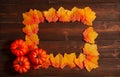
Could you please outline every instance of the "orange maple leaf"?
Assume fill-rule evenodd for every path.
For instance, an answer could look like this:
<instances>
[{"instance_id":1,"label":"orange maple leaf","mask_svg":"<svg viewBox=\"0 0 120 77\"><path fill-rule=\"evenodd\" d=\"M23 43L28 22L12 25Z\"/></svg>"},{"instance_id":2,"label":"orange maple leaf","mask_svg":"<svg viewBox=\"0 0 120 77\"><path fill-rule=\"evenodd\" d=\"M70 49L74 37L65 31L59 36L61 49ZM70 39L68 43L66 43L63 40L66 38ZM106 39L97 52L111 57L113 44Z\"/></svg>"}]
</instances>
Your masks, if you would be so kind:
<instances>
[{"instance_id":1,"label":"orange maple leaf","mask_svg":"<svg viewBox=\"0 0 120 77\"><path fill-rule=\"evenodd\" d=\"M41 66L41 67L46 69L51 65L50 61L50 57L51 56L47 55L47 59L46 60Z\"/></svg>"},{"instance_id":2,"label":"orange maple leaf","mask_svg":"<svg viewBox=\"0 0 120 77\"><path fill-rule=\"evenodd\" d=\"M72 7L71 14L71 21L73 22L77 21L80 22L81 18L80 20L81 15L79 9L80 8L75 7L73 9Z\"/></svg>"},{"instance_id":3,"label":"orange maple leaf","mask_svg":"<svg viewBox=\"0 0 120 77\"><path fill-rule=\"evenodd\" d=\"M53 8L51 8L47 11L45 11L43 12L45 17L48 22L56 22L58 19L56 10Z\"/></svg>"},{"instance_id":4,"label":"orange maple leaf","mask_svg":"<svg viewBox=\"0 0 120 77\"><path fill-rule=\"evenodd\" d=\"M95 56L88 59L87 57L85 61L84 60L84 65L85 67L89 72L93 69L98 68L99 64L98 66L98 56Z\"/></svg>"},{"instance_id":5,"label":"orange maple leaf","mask_svg":"<svg viewBox=\"0 0 120 77\"><path fill-rule=\"evenodd\" d=\"M39 39L37 34L34 34L30 36L28 35L25 36L26 43L28 44L29 49L33 49L38 47L37 46L39 43Z\"/></svg>"},{"instance_id":6,"label":"orange maple leaf","mask_svg":"<svg viewBox=\"0 0 120 77\"><path fill-rule=\"evenodd\" d=\"M53 54L50 54L50 61L52 66L56 68L60 68L63 57L62 54L58 53L60 54L57 54L54 58Z\"/></svg>"},{"instance_id":7,"label":"orange maple leaf","mask_svg":"<svg viewBox=\"0 0 120 77\"><path fill-rule=\"evenodd\" d=\"M94 27L88 27L88 28L84 30L83 35L85 41L91 43L95 43L95 39L97 38L98 34L93 28Z\"/></svg>"},{"instance_id":8,"label":"orange maple leaf","mask_svg":"<svg viewBox=\"0 0 120 77\"><path fill-rule=\"evenodd\" d=\"M65 53L64 56L65 62L70 68L74 68L76 65L74 63L74 59L75 61L76 57L75 53L71 53L69 54Z\"/></svg>"},{"instance_id":9,"label":"orange maple leaf","mask_svg":"<svg viewBox=\"0 0 120 77\"><path fill-rule=\"evenodd\" d=\"M81 22L89 26L92 26L92 22L95 20L96 16L95 14L97 14L93 11L92 10L90 7L86 7L82 10L84 10L83 16L84 15L82 19L81 17Z\"/></svg>"},{"instance_id":10,"label":"orange maple leaf","mask_svg":"<svg viewBox=\"0 0 120 77\"><path fill-rule=\"evenodd\" d=\"M63 8L64 7L60 7L57 12L57 15L59 19L59 21L63 22L67 22L71 21L70 14L71 16L71 11Z\"/></svg>"},{"instance_id":11,"label":"orange maple leaf","mask_svg":"<svg viewBox=\"0 0 120 77\"><path fill-rule=\"evenodd\" d=\"M74 60L74 61L77 66L82 69L84 68L84 64L85 56L83 53L79 53L81 54L78 56L79 57Z\"/></svg>"},{"instance_id":12,"label":"orange maple leaf","mask_svg":"<svg viewBox=\"0 0 120 77\"><path fill-rule=\"evenodd\" d=\"M38 26L38 24L34 24L32 25L27 25L23 28L23 32L28 35L30 36L34 34L37 34L39 29Z\"/></svg>"},{"instance_id":13,"label":"orange maple leaf","mask_svg":"<svg viewBox=\"0 0 120 77\"><path fill-rule=\"evenodd\" d=\"M86 56L85 60L84 61L84 65L88 71L92 71L91 70L98 67L98 64L99 54L97 49L97 45L95 44L85 43L83 50L83 52Z\"/></svg>"},{"instance_id":14,"label":"orange maple leaf","mask_svg":"<svg viewBox=\"0 0 120 77\"><path fill-rule=\"evenodd\" d=\"M98 56L99 54L97 49L97 45L95 44L93 44L85 43L83 50L83 52L85 55Z\"/></svg>"},{"instance_id":15,"label":"orange maple leaf","mask_svg":"<svg viewBox=\"0 0 120 77\"><path fill-rule=\"evenodd\" d=\"M39 12L41 11L34 9L36 10L30 9L29 12L23 13L23 19L24 17L23 24L26 25L39 24L39 23L44 21L44 18L42 12Z\"/></svg>"}]
</instances>

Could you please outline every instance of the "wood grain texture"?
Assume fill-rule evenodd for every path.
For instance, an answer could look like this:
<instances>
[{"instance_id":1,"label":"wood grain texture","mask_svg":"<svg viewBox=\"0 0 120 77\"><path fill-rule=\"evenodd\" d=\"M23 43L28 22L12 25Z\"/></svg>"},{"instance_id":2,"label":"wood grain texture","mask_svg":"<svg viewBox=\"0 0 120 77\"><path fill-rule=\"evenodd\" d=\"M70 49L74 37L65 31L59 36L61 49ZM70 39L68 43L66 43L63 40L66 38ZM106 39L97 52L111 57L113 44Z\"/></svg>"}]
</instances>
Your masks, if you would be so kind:
<instances>
[{"instance_id":1,"label":"wood grain texture","mask_svg":"<svg viewBox=\"0 0 120 77\"><path fill-rule=\"evenodd\" d=\"M118 0L6 0L0 0L0 51L0 77L33 77L74 77L72 76L79 77L120 77L120 1ZM24 39L25 34L21 31L24 26L22 23L23 19L22 17L22 13L27 11L30 9L37 9L42 11L47 10L51 7L53 7L57 9L61 6L65 7L63 8L69 9L69 10L75 6L82 8L87 7L85 6L90 6L96 13L97 19L93 22L93 26L95 29L99 34L98 39L97 37L96 42L98 46L99 54L100 52L99 68L94 70L91 72L87 72L86 69L81 70L76 67L76 68L71 69L68 67L63 68L65 69L56 69L50 66L47 70L45 69L34 70L32 69L27 73L21 75L14 71L13 66L12 68L13 61L16 57L11 54L10 48L9 50L10 44L16 39L20 39L18 38ZM40 43L39 47L43 48L43 49L47 50L48 53L55 53L53 54L62 53L67 53L76 52L77 55L81 52L84 44L82 33L87 26L86 26L81 23L77 22L71 23L72 22L66 23L59 23L61 22L53 23L48 23L47 22L39 24L39 30L38 34L40 39Z\"/></svg>"}]
</instances>

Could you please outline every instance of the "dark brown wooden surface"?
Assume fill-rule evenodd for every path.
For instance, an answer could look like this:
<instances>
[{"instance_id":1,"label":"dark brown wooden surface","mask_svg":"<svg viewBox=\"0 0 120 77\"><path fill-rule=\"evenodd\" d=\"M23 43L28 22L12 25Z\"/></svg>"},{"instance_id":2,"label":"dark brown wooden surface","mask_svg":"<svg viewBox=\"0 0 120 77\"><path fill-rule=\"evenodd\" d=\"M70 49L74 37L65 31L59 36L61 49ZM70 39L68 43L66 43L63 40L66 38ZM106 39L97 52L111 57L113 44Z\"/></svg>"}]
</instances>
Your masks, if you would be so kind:
<instances>
[{"instance_id":1,"label":"dark brown wooden surface","mask_svg":"<svg viewBox=\"0 0 120 77\"><path fill-rule=\"evenodd\" d=\"M118 0L0 0L0 77L74 77L120 77L120 1ZM21 31L24 26L22 23L23 19L22 17L22 13L27 11L30 9L36 9L43 11L43 10L47 10L51 7L55 7L53 8L58 9L61 5L65 8L70 9L74 7L75 6L82 8L89 6L96 12L97 17L95 21L93 22L93 26L95 29L99 34L98 39L97 37L96 42L98 45L100 56L99 64L99 68L92 71L88 73L85 69L81 70L77 68L71 69L67 67L63 69L56 69L51 67L46 70L47 69L32 70L32 69L27 73L21 75L15 72L12 66L12 63L15 58L16 57L11 54L10 48L9 50L10 44L16 39L20 39L18 38L24 39L24 33ZM63 53L67 52L68 53L75 52L78 54L81 48L82 50L84 43L82 40L82 31L87 27L83 25L84 24L78 22L72 23L59 23L61 22L53 23L49 23L45 22L45 23L40 24L39 29L40 47L44 48L49 53L51 52L55 54L60 53L58 52Z\"/></svg>"}]
</instances>

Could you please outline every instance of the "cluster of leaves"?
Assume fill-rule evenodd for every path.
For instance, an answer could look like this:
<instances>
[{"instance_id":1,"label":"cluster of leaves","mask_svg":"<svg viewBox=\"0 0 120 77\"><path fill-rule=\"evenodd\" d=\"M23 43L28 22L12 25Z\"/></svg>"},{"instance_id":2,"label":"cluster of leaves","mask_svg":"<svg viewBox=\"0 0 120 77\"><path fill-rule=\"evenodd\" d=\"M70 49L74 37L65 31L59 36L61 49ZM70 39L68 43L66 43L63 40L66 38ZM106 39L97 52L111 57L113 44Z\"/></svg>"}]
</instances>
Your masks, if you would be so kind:
<instances>
[{"instance_id":1,"label":"cluster of leaves","mask_svg":"<svg viewBox=\"0 0 120 77\"><path fill-rule=\"evenodd\" d=\"M93 69L98 67L98 61L99 57L98 56L99 54L97 49L97 45L95 44L91 44L87 43L84 45L83 52L84 53L80 53L78 57L77 57L75 53L69 53L71 54L64 53L64 57L63 55L59 53L55 56L54 57L53 53L49 54L46 61L42 64L41 65L40 67L45 68L47 69L49 66L53 66L55 68L61 68L62 69L66 66L70 66L68 67L73 68L77 66L78 67L81 69L86 68L89 72Z\"/></svg>"},{"instance_id":2,"label":"cluster of leaves","mask_svg":"<svg viewBox=\"0 0 120 77\"><path fill-rule=\"evenodd\" d=\"M82 9L80 8L75 7L70 10L66 9L62 7L61 7L57 10L53 9L55 8L51 8L47 11L44 11L42 12L38 10L35 9L35 10L30 9L30 11L25 13L23 13L23 17L24 19L23 24L26 25L36 24L37 23L44 22L44 20L47 20L49 22L58 22L56 21L64 22L68 22L72 21L73 22L77 21L80 22L80 20L83 24L87 25L92 26L92 22L95 20L96 16L94 11L91 11L93 10L89 7L86 7Z\"/></svg>"},{"instance_id":3,"label":"cluster of leaves","mask_svg":"<svg viewBox=\"0 0 120 77\"><path fill-rule=\"evenodd\" d=\"M32 67L35 69L39 69L40 67L48 69L47 68L50 66L52 66L56 68L61 68L62 70L65 66L69 66L71 68L78 67L81 69L85 68L89 71L91 71L93 69L98 67L98 63L99 55L97 48L97 46L95 43L95 39L97 38L98 34L94 29L92 26L92 23L96 17L95 14L95 12L90 9L92 8L86 7L83 9L75 7L70 10L66 9L65 9L62 7L60 7L57 12L54 8L50 8L48 11L44 11L42 12L38 10L34 9L35 10L31 9L27 12L23 13L23 19L24 17L23 24L26 26L22 29L25 34L25 41L21 40L17 40L12 43L11 46L11 50L13 54L17 56L17 58L14 62L14 66L15 70L21 73L26 72ZM82 51L79 55L77 58L75 53L69 53L71 54L64 53L64 57L63 55L59 53L55 56L54 57L53 53L49 54L47 54L45 50L38 48L39 43L39 39L37 34L39 30L38 24L43 22L46 20L49 22L58 22L56 21L65 22L73 22L77 21L80 22L80 20L83 24L88 25L88 28L85 29L83 33L84 41L86 42Z\"/></svg>"}]
</instances>

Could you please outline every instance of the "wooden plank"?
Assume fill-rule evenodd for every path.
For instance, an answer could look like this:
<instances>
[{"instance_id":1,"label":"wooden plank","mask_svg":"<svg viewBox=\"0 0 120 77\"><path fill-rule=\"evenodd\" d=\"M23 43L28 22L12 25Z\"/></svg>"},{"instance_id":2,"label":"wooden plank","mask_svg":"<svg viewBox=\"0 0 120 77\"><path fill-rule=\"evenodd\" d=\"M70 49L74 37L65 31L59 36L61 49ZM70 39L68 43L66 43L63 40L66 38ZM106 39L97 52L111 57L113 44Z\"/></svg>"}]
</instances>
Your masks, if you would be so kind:
<instances>
[{"instance_id":1,"label":"wooden plank","mask_svg":"<svg viewBox=\"0 0 120 77\"><path fill-rule=\"evenodd\" d=\"M61 51L62 52L66 52L66 49L68 51L69 49L69 52L74 52L74 50L81 51L82 51L83 45L84 47L84 42L81 40L77 41L40 41L40 45L38 45L42 48L52 52L56 51L57 52ZM120 40L97 40L96 43L97 41L98 49L119 49L120 47ZM6 40L8 41L4 40L6 41L0 41L1 42L0 46L1 50L3 48L9 48L10 44L15 40Z\"/></svg>"},{"instance_id":2,"label":"wooden plank","mask_svg":"<svg viewBox=\"0 0 120 77\"><path fill-rule=\"evenodd\" d=\"M22 1L16 0L11 0L13 1L9 0L5 1L6 0L1 0L1 3L6 4L11 4L24 3L47 3L52 4L65 3L63 4L70 3L114 3L120 1L118 0L104 0L106 1L102 0L84 0L86 1L82 0L73 0L75 1L71 0L39 0L41 1L37 0L36 1L32 0L31 1L27 0Z\"/></svg>"},{"instance_id":3,"label":"wooden plank","mask_svg":"<svg viewBox=\"0 0 120 77\"><path fill-rule=\"evenodd\" d=\"M85 26L80 23L76 23L78 22L74 23L63 23L65 24L61 23L45 23L41 24L39 28L39 32L38 34L41 40L77 40L82 39L82 33L87 26ZM104 39L108 40L111 39L111 40L115 39L113 40L117 39L116 40L118 39L119 41L120 35L120 22L113 22L109 21L111 22L97 22L93 23L96 24L92 26L96 28L94 29L99 33L99 37L97 39L99 40L101 39L106 40ZM21 24L14 24L16 23L10 24L11 23L7 24L3 23L2 25L1 23L0 30L1 28L0 33L0 37L1 37L0 39L3 40L11 39L11 40L15 38L24 38L25 35L24 34L22 31L22 28L25 27ZM114 37L109 36L112 34ZM14 35L13 37L9 37L13 35ZM104 37L104 36L108 36L109 37ZM49 35L47 34L50 33Z\"/></svg>"},{"instance_id":4,"label":"wooden plank","mask_svg":"<svg viewBox=\"0 0 120 77\"><path fill-rule=\"evenodd\" d=\"M39 29L42 30L49 29L53 29L51 28L55 29L59 28L60 29L65 29L63 28L68 29L73 29L71 28L76 29L77 29L77 28L81 30L79 31L83 31L86 27L87 29L87 26L82 24L81 22L75 22L71 23L73 22L67 23L62 23L58 22L54 23L50 23L44 22L45 23L40 23L39 25ZM116 31L120 31L120 22L118 21L96 21L96 19L93 23L93 26L97 32L103 32ZM20 32L24 26L22 23L22 21L19 23L14 22L16 23L0 23L0 33L4 33L4 30L7 30L9 28L10 31L14 31L14 30ZM5 31L8 32L9 32L9 31Z\"/></svg>"},{"instance_id":5,"label":"wooden plank","mask_svg":"<svg viewBox=\"0 0 120 77\"><path fill-rule=\"evenodd\" d=\"M71 32L66 33L68 34L64 33L66 31L62 32L61 33L62 30L57 31L52 29L47 29L49 30L44 30L44 32L40 31L39 30L39 34L38 34L40 39L44 41L47 40L52 41L56 40L55 41L59 40L57 41L61 40L59 41L64 40L64 41L67 40L80 40L81 39L82 41L82 35L80 31L79 33L79 29L77 33L77 30L75 33ZM104 33L106 32L101 32L99 33L99 37L96 39L101 40L119 40L120 36L120 32L118 31L114 32L108 32ZM23 38L26 36L21 32L11 32L9 33L2 33L0 36L0 40L9 40L7 39L11 40L17 38ZM49 32L50 35L48 35ZM111 36L112 34L112 38ZM14 37L11 37L12 36ZM107 37L104 37L105 36Z\"/></svg>"}]
</instances>

